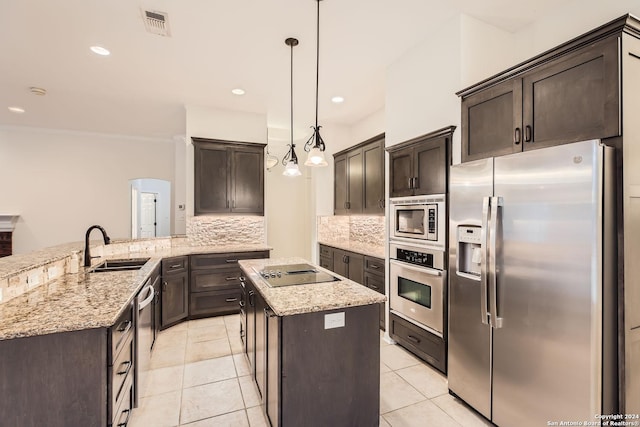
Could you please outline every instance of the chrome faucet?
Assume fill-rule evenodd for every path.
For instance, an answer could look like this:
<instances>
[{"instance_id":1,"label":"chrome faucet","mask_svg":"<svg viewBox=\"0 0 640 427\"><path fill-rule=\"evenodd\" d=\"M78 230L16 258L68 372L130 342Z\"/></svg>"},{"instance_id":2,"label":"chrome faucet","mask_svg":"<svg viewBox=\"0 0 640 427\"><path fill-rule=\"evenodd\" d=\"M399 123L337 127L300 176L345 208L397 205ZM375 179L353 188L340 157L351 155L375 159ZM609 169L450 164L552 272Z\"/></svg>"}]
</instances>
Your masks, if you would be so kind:
<instances>
[{"instance_id":1,"label":"chrome faucet","mask_svg":"<svg viewBox=\"0 0 640 427\"><path fill-rule=\"evenodd\" d=\"M89 244L89 237L92 230L97 228L102 232L103 240L105 245L110 244L110 239L106 232L104 228L98 225L92 225L87 231L85 237L84 261L84 266L88 268L91 264L91 260Z\"/></svg>"}]
</instances>

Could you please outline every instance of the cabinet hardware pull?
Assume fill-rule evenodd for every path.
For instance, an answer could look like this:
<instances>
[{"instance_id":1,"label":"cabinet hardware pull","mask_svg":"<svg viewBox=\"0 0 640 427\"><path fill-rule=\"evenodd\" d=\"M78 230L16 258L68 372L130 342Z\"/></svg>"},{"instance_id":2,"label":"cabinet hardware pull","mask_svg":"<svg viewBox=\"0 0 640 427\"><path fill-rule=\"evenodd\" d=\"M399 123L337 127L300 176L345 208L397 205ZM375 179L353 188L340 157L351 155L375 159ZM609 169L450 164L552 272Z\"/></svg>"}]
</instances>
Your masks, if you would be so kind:
<instances>
[{"instance_id":1,"label":"cabinet hardware pull","mask_svg":"<svg viewBox=\"0 0 640 427\"><path fill-rule=\"evenodd\" d=\"M163 284L163 291L166 291L167 289L167 285L168 285L166 281L163 281L162 286Z\"/></svg>"},{"instance_id":2,"label":"cabinet hardware pull","mask_svg":"<svg viewBox=\"0 0 640 427\"><path fill-rule=\"evenodd\" d=\"M379 269L380 267L378 265L374 264L371 264L368 266L372 269Z\"/></svg>"},{"instance_id":3,"label":"cabinet hardware pull","mask_svg":"<svg viewBox=\"0 0 640 427\"><path fill-rule=\"evenodd\" d=\"M228 281L238 280L238 277L226 277L225 280Z\"/></svg>"},{"instance_id":4,"label":"cabinet hardware pull","mask_svg":"<svg viewBox=\"0 0 640 427\"><path fill-rule=\"evenodd\" d=\"M407 338L411 341L417 344L420 343L420 339L417 338L411 335L408 335Z\"/></svg>"},{"instance_id":5,"label":"cabinet hardware pull","mask_svg":"<svg viewBox=\"0 0 640 427\"><path fill-rule=\"evenodd\" d=\"M238 262L238 259L226 259L226 263L233 263Z\"/></svg>"},{"instance_id":6,"label":"cabinet hardware pull","mask_svg":"<svg viewBox=\"0 0 640 427\"><path fill-rule=\"evenodd\" d=\"M370 286L371 289L375 289L375 290L379 289L377 286L371 285Z\"/></svg>"},{"instance_id":7,"label":"cabinet hardware pull","mask_svg":"<svg viewBox=\"0 0 640 427\"><path fill-rule=\"evenodd\" d=\"M182 266L182 264L173 264L175 265L171 265L170 268L174 269L175 268L181 268Z\"/></svg>"},{"instance_id":8,"label":"cabinet hardware pull","mask_svg":"<svg viewBox=\"0 0 640 427\"><path fill-rule=\"evenodd\" d=\"M346 205L347 210L348 209L351 209L351 205L350 202L346 202L347 207Z\"/></svg>"},{"instance_id":9,"label":"cabinet hardware pull","mask_svg":"<svg viewBox=\"0 0 640 427\"><path fill-rule=\"evenodd\" d=\"M229 200L227 200L226 203L226 208L229 208Z\"/></svg>"},{"instance_id":10,"label":"cabinet hardware pull","mask_svg":"<svg viewBox=\"0 0 640 427\"><path fill-rule=\"evenodd\" d=\"M131 320L127 320L120 325L117 330L120 332L126 333L127 332L131 329L132 325L132 321Z\"/></svg>"},{"instance_id":11,"label":"cabinet hardware pull","mask_svg":"<svg viewBox=\"0 0 640 427\"><path fill-rule=\"evenodd\" d=\"M117 372L117 375L127 375L129 372L132 366L132 362L130 361L126 361L121 364L121 366L126 364L126 368L123 372L122 370Z\"/></svg>"},{"instance_id":12,"label":"cabinet hardware pull","mask_svg":"<svg viewBox=\"0 0 640 427\"><path fill-rule=\"evenodd\" d=\"M122 417L122 414L127 413L127 416L124 422L122 423L117 424L117 427L126 427L128 424L131 412L131 410L129 409L127 409L122 412L120 417Z\"/></svg>"},{"instance_id":13,"label":"cabinet hardware pull","mask_svg":"<svg viewBox=\"0 0 640 427\"><path fill-rule=\"evenodd\" d=\"M351 258L347 255L345 255L345 263L346 263L348 264L350 259Z\"/></svg>"},{"instance_id":14,"label":"cabinet hardware pull","mask_svg":"<svg viewBox=\"0 0 640 427\"><path fill-rule=\"evenodd\" d=\"M529 125L528 124L525 128L525 142L531 142L532 140L532 127Z\"/></svg>"},{"instance_id":15,"label":"cabinet hardware pull","mask_svg":"<svg viewBox=\"0 0 640 427\"><path fill-rule=\"evenodd\" d=\"M413 178L409 178L408 181L408 185L409 189L413 189Z\"/></svg>"},{"instance_id":16,"label":"cabinet hardware pull","mask_svg":"<svg viewBox=\"0 0 640 427\"><path fill-rule=\"evenodd\" d=\"M519 127L516 127L514 131L514 144L518 145L521 141L521 131Z\"/></svg>"},{"instance_id":17,"label":"cabinet hardware pull","mask_svg":"<svg viewBox=\"0 0 640 427\"><path fill-rule=\"evenodd\" d=\"M415 177L413 178L414 182L413 187L411 188L415 189L418 189L419 187L419 178L417 177Z\"/></svg>"},{"instance_id":18,"label":"cabinet hardware pull","mask_svg":"<svg viewBox=\"0 0 640 427\"><path fill-rule=\"evenodd\" d=\"M226 298L226 302L230 302L229 303L238 301L238 298Z\"/></svg>"}]
</instances>

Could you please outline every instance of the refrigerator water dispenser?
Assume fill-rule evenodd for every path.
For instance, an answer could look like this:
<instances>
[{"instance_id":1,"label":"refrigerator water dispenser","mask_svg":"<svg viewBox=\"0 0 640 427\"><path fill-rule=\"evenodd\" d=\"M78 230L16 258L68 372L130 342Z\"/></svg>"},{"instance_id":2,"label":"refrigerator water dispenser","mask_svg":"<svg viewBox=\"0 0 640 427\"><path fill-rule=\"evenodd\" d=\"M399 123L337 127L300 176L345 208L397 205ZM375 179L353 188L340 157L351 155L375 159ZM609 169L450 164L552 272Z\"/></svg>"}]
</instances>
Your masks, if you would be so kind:
<instances>
[{"instance_id":1,"label":"refrigerator water dispenser","mask_svg":"<svg viewBox=\"0 0 640 427\"><path fill-rule=\"evenodd\" d=\"M481 244L481 226L457 226L458 246L458 258L457 273L462 275L473 276L469 278L479 279L481 272L482 251Z\"/></svg>"}]
</instances>

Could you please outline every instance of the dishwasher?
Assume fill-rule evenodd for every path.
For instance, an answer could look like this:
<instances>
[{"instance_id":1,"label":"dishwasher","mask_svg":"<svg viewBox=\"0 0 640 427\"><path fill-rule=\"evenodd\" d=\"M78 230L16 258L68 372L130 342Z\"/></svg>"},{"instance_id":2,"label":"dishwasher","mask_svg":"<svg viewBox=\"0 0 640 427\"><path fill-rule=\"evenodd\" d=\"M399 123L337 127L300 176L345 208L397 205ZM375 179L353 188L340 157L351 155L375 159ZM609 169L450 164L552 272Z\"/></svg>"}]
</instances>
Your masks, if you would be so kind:
<instances>
[{"instance_id":1,"label":"dishwasher","mask_svg":"<svg viewBox=\"0 0 640 427\"><path fill-rule=\"evenodd\" d=\"M154 280L151 276L145 283L136 300L137 304L137 318L136 367L137 387L134 387L136 407L139 398L146 395L146 388L148 384L148 375L150 366L151 348L153 344L154 333L153 328L153 302L155 297Z\"/></svg>"}]
</instances>

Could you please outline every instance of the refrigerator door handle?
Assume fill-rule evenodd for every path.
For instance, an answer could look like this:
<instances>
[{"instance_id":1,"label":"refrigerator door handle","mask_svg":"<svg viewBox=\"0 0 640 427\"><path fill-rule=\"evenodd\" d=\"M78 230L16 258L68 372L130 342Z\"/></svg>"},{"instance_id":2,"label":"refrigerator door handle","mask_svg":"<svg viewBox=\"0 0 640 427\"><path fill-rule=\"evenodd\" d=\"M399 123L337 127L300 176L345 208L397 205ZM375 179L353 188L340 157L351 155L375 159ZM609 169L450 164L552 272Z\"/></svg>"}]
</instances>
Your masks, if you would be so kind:
<instances>
[{"instance_id":1,"label":"refrigerator door handle","mask_svg":"<svg viewBox=\"0 0 640 427\"><path fill-rule=\"evenodd\" d=\"M490 197L483 197L482 214L481 241L482 256L481 263L480 290L481 320L483 324L489 325L487 303L487 276L488 248L488 232L487 234L489 219Z\"/></svg>"},{"instance_id":2,"label":"refrigerator door handle","mask_svg":"<svg viewBox=\"0 0 640 427\"><path fill-rule=\"evenodd\" d=\"M498 303L499 299L497 295L498 289L496 263L496 246L498 214L498 208L503 206L503 201L502 197L492 197L490 203L490 212L491 210L489 225L489 269L488 280L490 287L489 305L491 326L496 329L501 328L503 324L503 318L498 317Z\"/></svg>"}]
</instances>

